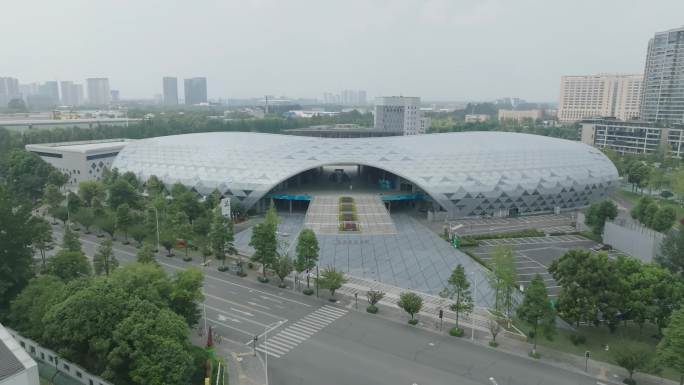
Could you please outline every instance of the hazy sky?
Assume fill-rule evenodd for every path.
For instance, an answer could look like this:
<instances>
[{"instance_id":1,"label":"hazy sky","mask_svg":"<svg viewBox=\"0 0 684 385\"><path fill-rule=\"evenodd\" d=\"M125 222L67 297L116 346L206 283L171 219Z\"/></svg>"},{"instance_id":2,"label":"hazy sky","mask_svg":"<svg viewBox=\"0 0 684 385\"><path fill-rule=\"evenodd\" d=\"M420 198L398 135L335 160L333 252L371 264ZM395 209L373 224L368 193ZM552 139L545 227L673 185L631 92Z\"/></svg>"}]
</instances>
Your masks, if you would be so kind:
<instances>
[{"instance_id":1,"label":"hazy sky","mask_svg":"<svg viewBox=\"0 0 684 385\"><path fill-rule=\"evenodd\" d=\"M369 96L396 94L420 96L425 100L486 100L504 96L517 96L534 101L557 101L560 75L604 72L642 72L647 42L654 32L684 25L684 0L222 0L218 1L136 0L65 0L23 1L0 0L0 76L17 76L22 83L49 80L82 80L88 77L109 76L111 87L120 90L122 98L148 97L161 92L161 76L168 75L182 77L207 76L209 98L242 98L267 94L320 98L323 92L345 89L367 89Z\"/></svg>"}]
</instances>

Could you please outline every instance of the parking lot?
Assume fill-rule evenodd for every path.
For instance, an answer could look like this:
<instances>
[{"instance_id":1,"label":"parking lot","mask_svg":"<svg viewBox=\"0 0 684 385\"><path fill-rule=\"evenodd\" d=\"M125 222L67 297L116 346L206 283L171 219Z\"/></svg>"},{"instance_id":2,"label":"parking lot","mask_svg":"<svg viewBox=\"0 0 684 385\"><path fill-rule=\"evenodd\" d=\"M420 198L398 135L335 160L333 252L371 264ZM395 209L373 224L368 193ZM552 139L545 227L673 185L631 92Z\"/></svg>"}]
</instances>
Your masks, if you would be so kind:
<instances>
[{"instance_id":1,"label":"parking lot","mask_svg":"<svg viewBox=\"0 0 684 385\"><path fill-rule=\"evenodd\" d=\"M569 250L577 248L587 249L597 246L596 242L577 235L558 236L480 240L478 246L465 248L470 252L476 255L485 262L491 261L494 249L499 245L511 246L514 251L514 261L516 268L518 285L528 286L535 274L540 274L544 280L550 296L555 297L559 294L560 288L550 274L548 268L552 262Z\"/></svg>"},{"instance_id":2,"label":"parking lot","mask_svg":"<svg viewBox=\"0 0 684 385\"><path fill-rule=\"evenodd\" d=\"M528 229L537 229L547 233L568 232L576 231L574 227L575 217L575 213L556 214L525 216L510 218L468 218L450 221L450 226L458 228L457 232L461 235L472 235L492 233L510 232Z\"/></svg>"}]
</instances>

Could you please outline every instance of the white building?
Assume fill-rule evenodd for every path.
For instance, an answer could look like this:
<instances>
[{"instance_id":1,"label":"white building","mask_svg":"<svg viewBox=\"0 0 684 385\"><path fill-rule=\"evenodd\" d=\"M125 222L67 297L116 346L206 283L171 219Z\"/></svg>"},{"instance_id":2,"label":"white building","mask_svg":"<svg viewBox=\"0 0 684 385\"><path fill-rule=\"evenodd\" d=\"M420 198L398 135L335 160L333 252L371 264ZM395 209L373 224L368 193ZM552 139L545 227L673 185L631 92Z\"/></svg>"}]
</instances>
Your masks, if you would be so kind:
<instances>
[{"instance_id":1,"label":"white building","mask_svg":"<svg viewBox=\"0 0 684 385\"><path fill-rule=\"evenodd\" d=\"M35 153L48 163L69 177L68 186L73 187L84 181L101 179L103 170L111 168L114 159L118 154L130 141L126 139L113 139L111 140L71 142L40 144L34 144L26 145L26 150Z\"/></svg>"},{"instance_id":2,"label":"white building","mask_svg":"<svg viewBox=\"0 0 684 385\"><path fill-rule=\"evenodd\" d=\"M394 97L380 97L376 99L374 119L374 126L376 130L403 132L403 135L409 135L424 134L429 123L422 120L423 116L420 110L420 97L415 97L392 96Z\"/></svg>"},{"instance_id":3,"label":"white building","mask_svg":"<svg viewBox=\"0 0 684 385\"><path fill-rule=\"evenodd\" d=\"M88 104L95 105L109 105L111 98L111 92L108 78L88 78L87 80Z\"/></svg>"},{"instance_id":4,"label":"white building","mask_svg":"<svg viewBox=\"0 0 684 385\"><path fill-rule=\"evenodd\" d=\"M599 75L561 76L560 99L558 113L558 120L566 122L578 121L585 118L599 116L612 116L622 120L634 119L639 116L640 98L643 76L639 74L597 74Z\"/></svg>"},{"instance_id":5,"label":"white building","mask_svg":"<svg viewBox=\"0 0 684 385\"><path fill-rule=\"evenodd\" d=\"M74 83L73 81L60 81L61 96L61 100L62 104L70 106L80 106L84 100L84 96L83 85Z\"/></svg>"},{"instance_id":6,"label":"white building","mask_svg":"<svg viewBox=\"0 0 684 385\"><path fill-rule=\"evenodd\" d=\"M37 364L27 353L5 328L0 323L0 385L39 385L39 376Z\"/></svg>"},{"instance_id":7,"label":"white building","mask_svg":"<svg viewBox=\"0 0 684 385\"><path fill-rule=\"evenodd\" d=\"M472 123L489 121L490 120L490 116L486 114L466 114L465 117L465 122L468 123Z\"/></svg>"},{"instance_id":8,"label":"white building","mask_svg":"<svg viewBox=\"0 0 684 385\"><path fill-rule=\"evenodd\" d=\"M530 110L504 110L502 109L498 111L498 117L499 121L510 120L515 120L521 122L527 119L533 119L531 120L541 119L543 116L543 111L538 109Z\"/></svg>"}]
</instances>

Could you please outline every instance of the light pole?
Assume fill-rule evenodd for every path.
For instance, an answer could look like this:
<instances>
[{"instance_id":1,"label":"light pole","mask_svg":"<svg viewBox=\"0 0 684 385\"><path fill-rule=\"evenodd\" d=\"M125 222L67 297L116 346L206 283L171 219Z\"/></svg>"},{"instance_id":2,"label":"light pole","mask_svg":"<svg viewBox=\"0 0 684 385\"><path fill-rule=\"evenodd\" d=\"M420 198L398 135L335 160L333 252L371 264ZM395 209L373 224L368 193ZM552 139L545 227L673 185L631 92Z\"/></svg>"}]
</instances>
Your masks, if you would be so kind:
<instances>
[{"instance_id":1,"label":"light pole","mask_svg":"<svg viewBox=\"0 0 684 385\"><path fill-rule=\"evenodd\" d=\"M155 213L156 228L156 232L157 246L156 245L157 252L159 251L160 243L159 223L158 220L158 211L157 209L153 204L152 207Z\"/></svg>"},{"instance_id":2,"label":"light pole","mask_svg":"<svg viewBox=\"0 0 684 385\"><path fill-rule=\"evenodd\" d=\"M475 318L475 312L477 304L477 272L478 271L474 270L469 273L469 274L473 276L474 285L473 288L473 310L471 316L471 341L474 341Z\"/></svg>"},{"instance_id":3,"label":"light pole","mask_svg":"<svg viewBox=\"0 0 684 385\"><path fill-rule=\"evenodd\" d=\"M268 375L268 349L267 338L269 330L275 329L283 323L283 321L277 321L275 324L267 325L265 329L264 336L264 345L265 367L265 384L267 385L269 384ZM275 326L270 326L273 325Z\"/></svg>"}]
</instances>

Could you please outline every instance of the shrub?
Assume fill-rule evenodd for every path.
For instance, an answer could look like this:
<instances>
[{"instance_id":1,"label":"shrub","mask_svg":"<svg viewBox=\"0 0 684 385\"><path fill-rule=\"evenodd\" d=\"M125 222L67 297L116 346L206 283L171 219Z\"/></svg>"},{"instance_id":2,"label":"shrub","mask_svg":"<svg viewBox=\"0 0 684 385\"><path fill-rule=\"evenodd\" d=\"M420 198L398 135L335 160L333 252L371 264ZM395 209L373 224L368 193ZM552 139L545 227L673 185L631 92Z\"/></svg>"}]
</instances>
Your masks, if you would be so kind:
<instances>
[{"instance_id":1,"label":"shrub","mask_svg":"<svg viewBox=\"0 0 684 385\"><path fill-rule=\"evenodd\" d=\"M489 341L489 346L495 348L499 346L499 343L495 341Z\"/></svg>"},{"instance_id":2,"label":"shrub","mask_svg":"<svg viewBox=\"0 0 684 385\"><path fill-rule=\"evenodd\" d=\"M302 294L308 295L312 295L314 293L314 289L310 288L305 288L302 292L304 293Z\"/></svg>"},{"instance_id":3,"label":"shrub","mask_svg":"<svg viewBox=\"0 0 684 385\"><path fill-rule=\"evenodd\" d=\"M636 380L635 380L631 378L625 378L622 382L628 385L635 385L637 384Z\"/></svg>"},{"instance_id":4,"label":"shrub","mask_svg":"<svg viewBox=\"0 0 684 385\"><path fill-rule=\"evenodd\" d=\"M541 354L538 352L531 352L527 355L530 355L528 356L535 359L539 359L541 358Z\"/></svg>"},{"instance_id":5,"label":"shrub","mask_svg":"<svg viewBox=\"0 0 684 385\"><path fill-rule=\"evenodd\" d=\"M449 330L449 334L452 336L457 337L462 337L464 333L464 330L460 328L456 327L454 327Z\"/></svg>"},{"instance_id":6,"label":"shrub","mask_svg":"<svg viewBox=\"0 0 684 385\"><path fill-rule=\"evenodd\" d=\"M221 272L225 272L225 271L229 270L229 267L225 266L220 266L216 269Z\"/></svg>"},{"instance_id":7,"label":"shrub","mask_svg":"<svg viewBox=\"0 0 684 385\"><path fill-rule=\"evenodd\" d=\"M583 344L586 342L586 338L584 335L578 334L571 334L569 338L573 345L577 346L578 345Z\"/></svg>"},{"instance_id":8,"label":"shrub","mask_svg":"<svg viewBox=\"0 0 684 385\"><path fill-rule=\"evenodd\" d=\"M418 320L416 319L412 319L408 321L409 324L414 326L418 324Z\"/></svg>"},{"instance_id":9,"label":"shrub","mask_svg":"<svg viewBox=\"0 0 684 385\"><path fill-rule=\"evenodd\" d=\"M244 277L248 275L248 274L241 270L237 272L236 275L240 277Z\"/></svg>"},{"instance_id":10,"label":"shrub","mask_svg":"<svg viewBox=\"0 0 684 385\"><path fill-rule=\"evenodd\" d=\"M183 261L188 262L192 261L192 257L183 257L183 259L182 257Z\"/></svg>"},{"instance_id":11,"label":"shrub","mask_svg":"<svg viewBox=\"0 0 684 385\"><path fill-rule=\"evenodd\" d=\"M477 246L479 245L479 241L475 239L471 236L464 236L460 238L460 246L463 247L472 247Z\"/></svg>"},{"instance_id":12,"label":"shrub","mask_svg":"<svg viewBox=\"0 0 684 385\"><path fill-rule=\"evenodd\" d=\"M258 276L258 281L262 283L268 283L269 281L270 280L266 277L260 276Z\"/></svg>"},{"instance_id":13,"label":"shrub","mask_svg":"<svg viewBox=\"0 0 684 385\"><path fill-rule=\"evenodd\" d=\"M667 190L665 190L660 193L661 198L662 197L665 198L669 198L673 196L674 194L671 192Z\"/></svg>"},{"instance_id":14,"label":"shrub","mask_svg":"<svg viewBox=\"0 0 684 385\"><path fill-rule=\"evenodd\" d=\"M248 264L247 264L249 269L254 269L254 264L252 262L248 262Z\"/></svg>"},{"instance_id":15,"label":"shrub","mask_svg":"<svg viewBox=\"0 0 684 385\"><path fill-rule=\"evenodd\" d=\"M372 314L376 314L378 311L378 307L374 305L368 305L366 309L367 312Z\"/></svg>"}]
</instances>

